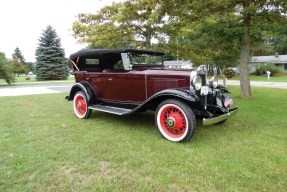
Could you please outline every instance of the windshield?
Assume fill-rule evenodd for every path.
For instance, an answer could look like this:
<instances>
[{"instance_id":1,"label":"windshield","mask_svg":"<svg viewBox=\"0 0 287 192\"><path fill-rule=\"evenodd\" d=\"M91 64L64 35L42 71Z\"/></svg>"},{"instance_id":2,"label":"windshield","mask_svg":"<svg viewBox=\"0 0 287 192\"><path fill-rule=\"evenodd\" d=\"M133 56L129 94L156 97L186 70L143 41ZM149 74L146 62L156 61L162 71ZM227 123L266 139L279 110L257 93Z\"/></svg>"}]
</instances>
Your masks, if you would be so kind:
<instances>
[{"instance_id":1,"label":"windshield","mask_svg":"<svg viewBox=\"0 0 287 192\"><path fill-rule=\"evenodd\" d=\"M129 54L129 56L131 64L138 65L154 65L158 66L159 65L163 65L163 62L162 55L158 55L144 54Z\"/></svg>"}]
</instances>

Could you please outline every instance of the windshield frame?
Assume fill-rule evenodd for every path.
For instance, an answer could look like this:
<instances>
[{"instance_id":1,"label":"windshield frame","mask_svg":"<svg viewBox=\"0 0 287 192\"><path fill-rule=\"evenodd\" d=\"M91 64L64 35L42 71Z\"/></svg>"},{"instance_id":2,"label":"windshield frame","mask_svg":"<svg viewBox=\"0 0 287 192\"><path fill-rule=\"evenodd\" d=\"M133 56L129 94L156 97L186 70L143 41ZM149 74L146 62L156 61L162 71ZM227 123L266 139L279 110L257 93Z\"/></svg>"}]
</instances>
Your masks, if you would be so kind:
<instances>
[{"instance_id":1,"label":"windshield frame","mask_svg":"<svg viewBox=\"0 0 287 192\"><path fill-rule=\"evenodd\" d=\"M163 62L163 56L162 54L144 53L128 53L128 57L131 65L136 66L134 67L139 66L156 67L162 67L164 63Z\"/></svg>"}]
</instances>

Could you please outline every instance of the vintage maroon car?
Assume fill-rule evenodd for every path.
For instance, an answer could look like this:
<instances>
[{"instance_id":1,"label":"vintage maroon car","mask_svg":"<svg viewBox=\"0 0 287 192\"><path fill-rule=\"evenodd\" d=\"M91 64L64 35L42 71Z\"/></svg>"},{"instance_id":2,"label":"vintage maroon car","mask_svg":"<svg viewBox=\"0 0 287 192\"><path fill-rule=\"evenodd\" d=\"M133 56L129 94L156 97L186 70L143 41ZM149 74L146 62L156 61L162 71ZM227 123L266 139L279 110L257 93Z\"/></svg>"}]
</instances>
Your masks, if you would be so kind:
<instances>
[{"instance_id":1,"label":"vintage maroon car","mask_svg":"<svg viewBox=\"0 0 287 192\"><path fill-rule=\"evenodd\" d=\"M93 110L101 111L118 115L128 115L136 112L150 110L155 111L155 122L161 135L168 140L176 142L188 142L192 137L196 127L196 119L202 119L203 125L220 124L224 122L231 116L237 112L237 107L232 109L230 107L232 103L230 92L227 88L218 85L215 76L208 82L206 69L203 65L194 70L172 69L165 68L163 64L163 53L143 50L125 49L85 49L75 53L70 56L70 61L73 65L76 84L71 89L69 96L65 97L70 101L73 101L73 110L77 117L82 119L89 118Z\"/></svg>"}]
</instances>

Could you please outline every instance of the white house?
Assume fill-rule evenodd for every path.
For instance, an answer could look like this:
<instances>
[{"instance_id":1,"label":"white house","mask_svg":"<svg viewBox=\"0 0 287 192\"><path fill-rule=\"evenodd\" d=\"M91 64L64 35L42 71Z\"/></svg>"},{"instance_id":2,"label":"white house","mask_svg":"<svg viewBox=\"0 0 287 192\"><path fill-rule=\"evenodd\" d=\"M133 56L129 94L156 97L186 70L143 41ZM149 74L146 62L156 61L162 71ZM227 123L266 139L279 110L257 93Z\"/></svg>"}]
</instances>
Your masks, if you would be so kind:
<instances>
[{"instance_id":1,"label":"white house","mask_svg":"<svg viewBox=\"0 0 287 192\"><path fill-rule=\"evenodd\" d=\"M167 68L173 68L188 69L192 69L192 63L191 61L175 60L173 61L164 61L164 66Z\"/></svg>"},{"instance_id":2,"label":"white house","mask_svg":"<svg viewBox=\"0 0 287 192\"><path fill-rule=\"evenodd\" d=\"M270 63L274 64L278 67L282 69L283 71L287 72L287 55L279 55L276 53L275 55L271 56L255 56L251 58L250 63L251 64L263 64ZM250 66L254 66L250 68L256 68L256 66L252 65Z\"/></svg>"},{"instance_id":3,"label":"white house","mask_svg":"<svg viewBox=\"0 0 287 192\"><path fill-rule=\"evenodd\" d=\"M249 66L250 72L254 72L258 66L259 65L263 64L270 63L274 64L285 72L287 72L287 55L279 55L276 53L275 55L269 56L257 56L251 57L251 59L249 63ZM175 60L173 61L164 61L164 66L167 68L175 68L188 69L192 69L193 64L192 61ZM237 66L236 71L239 71L239 67L238 68Z\"/></svg>"}]
</instances>

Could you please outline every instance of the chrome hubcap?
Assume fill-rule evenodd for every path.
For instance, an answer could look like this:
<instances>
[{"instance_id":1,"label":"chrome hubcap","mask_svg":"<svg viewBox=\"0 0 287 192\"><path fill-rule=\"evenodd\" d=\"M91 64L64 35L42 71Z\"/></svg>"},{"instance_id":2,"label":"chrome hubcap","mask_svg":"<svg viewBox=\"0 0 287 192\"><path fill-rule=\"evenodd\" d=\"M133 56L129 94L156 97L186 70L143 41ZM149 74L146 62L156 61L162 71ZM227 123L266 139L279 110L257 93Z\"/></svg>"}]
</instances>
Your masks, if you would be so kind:
<instances>
[{"instance_id":1,"label":"chrome hubcap","mask_svg":"<svg viewBox=\"0 0 287 192\"><path fill-rule=\"evenodd\" d=\"M175 125L175 119L171 117L170 116L167 120L167 123L168 127L173 128Z\"/></svg>"},{"instance_id":2,"label":"chrome hubcap","mask_svg":"<svg viewBox=\"0 0 287 192\"><path fill-rule=\"evenodd\" d=\"M77 105L77 108L80 109L81 109L81 105L80 101Z\"/></svg>"}]
</instances>

